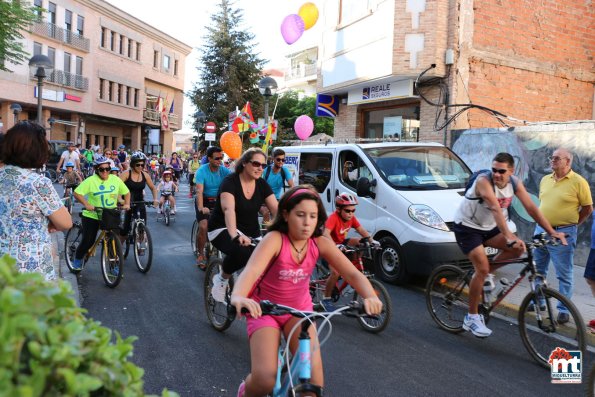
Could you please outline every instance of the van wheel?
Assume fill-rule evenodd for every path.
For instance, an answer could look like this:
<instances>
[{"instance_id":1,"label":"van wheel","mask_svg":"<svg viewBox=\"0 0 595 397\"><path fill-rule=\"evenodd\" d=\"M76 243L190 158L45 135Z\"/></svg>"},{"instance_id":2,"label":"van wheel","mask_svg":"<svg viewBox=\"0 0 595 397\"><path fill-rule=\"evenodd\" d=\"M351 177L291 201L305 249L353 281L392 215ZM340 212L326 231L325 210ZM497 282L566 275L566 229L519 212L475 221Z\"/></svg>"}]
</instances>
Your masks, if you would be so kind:
<instances>
[{"instance_id":1,"label":"van wheel","mask_svg":"<svg viewBox=\"0 0 595 397\"><path fill-rule=\"evenodd\" d=\"M382 249L379 255L377 255L377 269L382 280L392 283L399 284L403 284L407 282L409 277L403 257L401 248L397 240L392 237L387 236L380 239L379 241L382 247Z\"/></svg>"}]
</instances>

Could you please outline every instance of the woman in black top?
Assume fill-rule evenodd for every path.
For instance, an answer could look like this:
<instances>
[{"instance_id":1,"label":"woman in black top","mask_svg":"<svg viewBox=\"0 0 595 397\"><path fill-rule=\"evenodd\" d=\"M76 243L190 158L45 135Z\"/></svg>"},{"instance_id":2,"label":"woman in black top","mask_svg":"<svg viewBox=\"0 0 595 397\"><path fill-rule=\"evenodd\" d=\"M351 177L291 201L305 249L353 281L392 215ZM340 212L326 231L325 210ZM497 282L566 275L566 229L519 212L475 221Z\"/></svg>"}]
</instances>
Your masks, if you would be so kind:
<instances>
[{"instance_id":1,"label":"woman in black top","mask_svg":"<svg viewBox=\"0 0 595 397\"><path fill-rule=\"evenodd\" d=\"M217 290L222 289L224 298L227 281L232 273L244 267L251 254L251 238L260 237L260 226L258 220L258 213L261 206L265 204L273 216L277 213L277 201L269 185L261 178L263 169L266 165L266 156L263 150L252 148L244 153L237 163L235 172L227 176L220 185L215 208L209 219L208 228L208 236L213 245L226 255L223 261L222 271L213 290L213 295L217 301L221 296L216 296Z\"/></svg>"},{"instance_id":2,"label":"woman in black top","mask_svg":"<svg viewBox=\"0 0 595 397\"><path fill-rule=\"evenodd\" d=\"M157 197L157 190L151 178L148 173L144 171L147 160L146 156L141 152L136 152L131 156L130 163L130 169L121 173L120 177L130 191L131 196L130 205L131 209L125 213L124 227L121 231L121 236L126 236L129 232L131 224L132 215L140 211L140 216L146 223L146 209L144 205L135 205L135 202L140 202L144 201L144 197L143 193L146 185L148 185L152 192L154 205L156 208L158 204Z\"/></svg>"}]
</instances>

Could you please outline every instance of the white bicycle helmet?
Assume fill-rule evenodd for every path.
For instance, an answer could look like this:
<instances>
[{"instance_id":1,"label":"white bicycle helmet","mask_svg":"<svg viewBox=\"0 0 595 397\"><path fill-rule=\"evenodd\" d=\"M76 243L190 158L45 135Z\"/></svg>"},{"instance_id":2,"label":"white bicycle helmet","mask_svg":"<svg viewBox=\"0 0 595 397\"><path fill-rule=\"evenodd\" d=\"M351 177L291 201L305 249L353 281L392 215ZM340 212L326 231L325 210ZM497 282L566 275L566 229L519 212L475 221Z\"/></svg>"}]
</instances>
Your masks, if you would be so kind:
<instances>
[{"instance_id":1,"label":"white bicycle helmet","mask_svg":"<svg viewBox=\"0 0 595 397\"><path fill-rule=\"evenodd\" d=\"M358 202L356 197L351 194L347 192L341 192L337 197L336 195L335 202L336 206L343 206L358 205Z\"/></svg>"},{"instance_id":2,"label":"white bicycle helmet","mask_svg":"<svg viewBox=\"0 0 595 397\"><path fill-rule=\"evenodd\" d=\"M134 164L141 161L146 161L147 157L145 156L143 152L137 151L131 155L130 162L132 164Z\"/></svg>"},{"instance_id":3,"label":"white bicycle helmet","mask_svg":"<svg viewBox=\"0 0 595 397\"><path fill-rule=\"evenodd\" d=\"M103 164L111 164L110 159L107 158L103 156L100 156L96 158L93 164L95 168Z\"/></svg>"}]
</instances>

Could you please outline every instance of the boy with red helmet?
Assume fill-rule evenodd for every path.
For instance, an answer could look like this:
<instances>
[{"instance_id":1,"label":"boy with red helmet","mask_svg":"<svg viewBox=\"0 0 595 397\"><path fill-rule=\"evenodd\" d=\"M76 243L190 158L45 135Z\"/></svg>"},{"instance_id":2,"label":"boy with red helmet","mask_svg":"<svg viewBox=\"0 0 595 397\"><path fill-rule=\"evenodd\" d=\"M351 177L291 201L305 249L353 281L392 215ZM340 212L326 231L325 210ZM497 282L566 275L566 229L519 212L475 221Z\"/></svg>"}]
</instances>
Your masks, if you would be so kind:
<instances>
[{"instance_id":1,"label":"boy with red helmet","mask_svg":"<svg viewBox=\"0 0 595 397\"><path fill-rule=\"evenodd\" d=\"M350 193L342 192L335 199L336 211L329 216L325 224L325 228L324 235L332 240L335 244L352 245L357 245L360 239L356 238L347 238L348 232L353 228L364 238L372 239L367 230L361 226L355 215L356 205L358 205L357 198ZM339 274L330 266L331 274L327 280L324 297L322 303L326 310L332 309L331 296L333 290L338 280Z\"/></svg>"}]
</instances>

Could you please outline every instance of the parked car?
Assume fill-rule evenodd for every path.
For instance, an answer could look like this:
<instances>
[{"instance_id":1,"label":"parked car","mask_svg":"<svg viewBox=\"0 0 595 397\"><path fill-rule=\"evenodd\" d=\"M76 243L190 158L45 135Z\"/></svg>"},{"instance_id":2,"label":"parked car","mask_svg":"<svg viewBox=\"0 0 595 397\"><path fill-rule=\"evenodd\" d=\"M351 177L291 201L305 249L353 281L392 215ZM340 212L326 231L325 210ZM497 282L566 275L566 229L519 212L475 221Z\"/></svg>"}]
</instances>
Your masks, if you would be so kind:
<instances>
[{"instance_id":1,"label":"parked car","mask_svg":"<svg viewBox=\"0 0 595 397\"><path fill-rule=\"evenodd\" d=\"M281 147L286 153L286 165L292 172L295 183L309 183L315 186L322 198L328 213L334 211L334 198L342 191L356 192L360 202L357 208L357 218L382 246L381 254L377 256L376 270L383 280L396 283L406 283L410 274L428 275L435 266L444 263L469 263L456 243L452 228L455 211L463 198L464 187L471 173L466 164L450 149L438 143L387 143L368 144L341 144Z\"/></svg>"}]
</instances>

